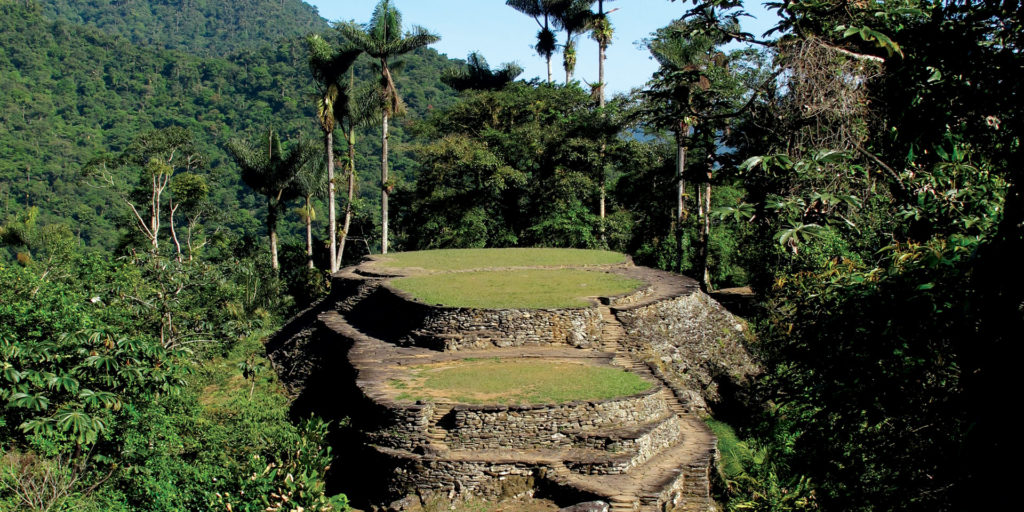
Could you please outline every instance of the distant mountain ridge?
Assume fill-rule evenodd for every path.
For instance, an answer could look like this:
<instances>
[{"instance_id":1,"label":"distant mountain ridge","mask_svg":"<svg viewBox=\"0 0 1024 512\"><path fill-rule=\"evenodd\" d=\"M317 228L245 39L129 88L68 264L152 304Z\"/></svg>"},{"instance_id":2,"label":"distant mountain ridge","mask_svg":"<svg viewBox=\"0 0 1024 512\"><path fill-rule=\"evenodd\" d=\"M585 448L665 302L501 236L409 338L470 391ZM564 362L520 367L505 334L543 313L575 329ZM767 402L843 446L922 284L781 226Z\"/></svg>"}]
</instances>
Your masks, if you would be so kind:
<instances>
[{"instance_id":1,"label":"distant mountain ridge","mask_svg":"<svg viewBox=\"0 0 1024 512\"><path fill-rule=\"evenodd\" d=\"M283 39L328 29L328 22L320 17L316 8L300 0L36 0L49 18L98 28L111 35L120 35L137 44L184 51L201 56L222 56L241 50L272 44Z\"/></svg>"}]
</instances>

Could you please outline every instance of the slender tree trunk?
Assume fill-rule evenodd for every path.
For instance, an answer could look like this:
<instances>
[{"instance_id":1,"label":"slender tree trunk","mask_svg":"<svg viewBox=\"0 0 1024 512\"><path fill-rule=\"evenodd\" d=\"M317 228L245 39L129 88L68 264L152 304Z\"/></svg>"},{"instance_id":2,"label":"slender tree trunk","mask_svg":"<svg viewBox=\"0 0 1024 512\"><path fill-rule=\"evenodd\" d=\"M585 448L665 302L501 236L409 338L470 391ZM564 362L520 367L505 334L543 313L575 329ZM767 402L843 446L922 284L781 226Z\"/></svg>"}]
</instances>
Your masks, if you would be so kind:
<instances>
[{"instance_id":1,"label":"slender tree trunk","mask_svg":"<svg viewBox=\"0 0 1024 512\"><path fill-rule=\"evenodd\" d=\"M268 212L267 223L271 249L271 263L272 269L277 270L279 269L279 264L277 246L277 237L276 228L277 214L276 207L273 203L272 199L268 198Z\"/></svg>"},{"instance_id":2,"label":"slender tree trunk","mask_svg":"<svg viewBox=\"0 0 1024 512\"><path fill-rule=\"evenodd\" d=\"M600 240L605 242L606 194L606 178L605 161L607 141L602 139L599 155L599 183L600 189L599 206L600 228ZM603 109L605 105L604 82L604 65L606 46L605 42L599 42L599 70L598 101L599 107ZM601 2L599 12L603 16L603 2Z\"/></svg>"},{"instance_id":3,"label":"slender tree trunk","mask_svg":"<svg viewBox=\"0 0 1024 512\"><path fill-rule=\"evenodd\" d=\"M708 153L704 188L701 194L699 211L700 219L700 230L698 260L700 276L700 284L703 291L709 291L711 288L708 267L710 230L710 221L712 165L712 155Z\"/></svg>"},{"instance_id":4,"label":"slender tree trunk","mask_svg":"<svg viewBox=\"0 0 1024 512\"><path fill-rule=\"evenodd\" d=\"M312 236L312 211L310 203L310 197L306 195L305 200L306 216L305 214L306 228L306 242L307 262L308 268L313 269L314 267Z\"/></svg>"},{"instance_id":5,"label":"slender tree trunk","mask_svg":"<svg viewBox=\"0 0 1024 512\"><path fill-rule=\"evenodd\" d=\"M174 215L179 205L171 206L169 204L169 223L170 231L172 236L172 240L175 246L177 255L176 258L179 263L184 261L183 260L181 245L176 234L175 226L174 221Z\"/></svg>"},{"instance_id":6,"label":"slender tree trunk","mask_svg":"<svg viewBox=\"0 0 1024 512\"><path fill-rule=\"evenodd\" d=\"M686 217L686 209L685 200L686 192L685 169L687 150L687 146L685 140L689 133L689 126L680 122L680 127L677 133L677 177L678 181L677 185L678 189L677 196L677 222L681 225Z\"/></svg>"},{"instance_id":7,"label":"slender tree trunk","mask_svg":"<svg viewBox=\"0 0 1024 512\"><path fill-rule=\"evenodd\" d=\"M705 213L702 226L703 232L702 255L701 263L702 265L702 286L706 292L712 289L710 281L708 259L709 261L710 225L710 219L711 197L712 188L711 181L711 171L709 169L705 186L705 192L704 196L705 206Z\"/></svg>"},{"instance_id":8,"label":"slender tree trunk","mask_svg":"<svg viewBox=\"0 0 1024 512\"><path fill-rule=\"evenodd\" d=\"M337 256L336 217L334 165L333 142L333 131L326 133L325 145L327 153L328 181L328 218L329 220L328 235L330 251L330 270L332 274L338 271L337 262L339 258ZM310 263L312 266L312 258L310 258Z\"/></svg>"},{"instance_id":9,"label":"slender tree trunk","mask_svg":"<svg viewBox=\"0 0 1024 512\"><path fill-rule=\"evenodd\" d=\"M340 239L337 266L340 268L343 258L347 237L350 227L350 223L352 215L352 202L354 198L355 180L355 132L354 128L350 128L345 136L348 143L348 181L347 200L345 208L345 217Z\"/></svg>"},{"instance_id":10,"label":"slender tree trunk","mask_svg":"<svg viewBox=\"0 0 1024 512\"><path fill-rule=\"evenodd\" d=\"M388 113L385 111L383 115L382 126L382 149L381 172L381 178L382 236L382 245L381 250L382 254L387 254L388 244L388 196L389 192L388 175L388 158L389 120Z\"/></svg>"},{"instance_id":11,"label":"slender tree trunk","mask_svg":"<svg viewBox=\"0 0 1024 512\"><path fill-rule=\"evenodd\" d=\"M159 204L160 198L160 194L158 186L158 179L156 173L152 178L151 210L150 223L150 231L152 235L151 243L153 256L158 254L158 239L160 223L160 208Z\"/></svg>"}]
</instances>

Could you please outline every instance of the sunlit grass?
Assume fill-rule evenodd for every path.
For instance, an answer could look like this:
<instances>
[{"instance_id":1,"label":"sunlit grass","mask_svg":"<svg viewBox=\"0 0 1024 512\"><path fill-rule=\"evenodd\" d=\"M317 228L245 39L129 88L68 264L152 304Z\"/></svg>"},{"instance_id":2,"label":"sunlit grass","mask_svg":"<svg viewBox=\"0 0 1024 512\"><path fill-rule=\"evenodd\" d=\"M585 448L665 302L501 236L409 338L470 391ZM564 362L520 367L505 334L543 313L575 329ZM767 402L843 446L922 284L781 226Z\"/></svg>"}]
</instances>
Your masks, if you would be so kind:
<instances>
[{"instance_id":1,"label":"sunlit grass","mask_svg":"<svg viewBox=\"0 0 1024 512\"><path fill-rule=\"evenodd\" d=\"M392 285L426 303L455 307L465 307L487 309L514 308L561 308L586 306L590 304L583 297L620 295L642 287L642 282L615 274L575 269L526 269L522 270L464 272L447 274L435 274L394 279Z\"/></svg>"},{"instance_id":2,"label":"sunlit grass","mask_svg":"<svg viewBox=\"0 0 1024 512\"><path fill-rule=\"evenodd\" d=\"M596 366L566 361L543 361L494 358L483 360L471 360L416 367L402 385L395 386L395 381L388 384L403 391L397 399L418 400L444 399L464 403L535 404L560 403L577 400L596 400L636 394L650 389L651 383L630 372L606 366Z\"/></svg>"},{"instance_id":3,"label":"sunlit grass","mask_svg":"<svg viewBox=\"0 0 1024 512\"><path fill-rule=\"evenodd\" d=\"M450 249L432 250L387 254L379 265L391 268L421 268L427 270L460 270L486 268L537 266L570 266L615 264L625 262L624 254L608 251L572 249L536 248L507 248L503 249Z\"/></svg>"}]
</instances>

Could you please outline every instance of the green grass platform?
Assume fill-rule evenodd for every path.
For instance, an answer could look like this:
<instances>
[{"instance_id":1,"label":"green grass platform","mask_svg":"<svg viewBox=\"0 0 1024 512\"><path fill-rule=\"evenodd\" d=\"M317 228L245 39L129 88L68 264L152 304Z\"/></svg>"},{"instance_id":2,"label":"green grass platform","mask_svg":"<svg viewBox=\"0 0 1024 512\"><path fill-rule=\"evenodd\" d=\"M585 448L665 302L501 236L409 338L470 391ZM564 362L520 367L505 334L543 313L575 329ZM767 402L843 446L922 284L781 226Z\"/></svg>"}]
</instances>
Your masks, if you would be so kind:
<instances>
[{"instance_id":1,"label":"green grass platform","mask_svg":"<svg viewBox=\"0 0 1024 512\"><path fill-rule=\"evenodd\" d=\"M626 261L626 256L618 252L576 249L529 248L504 248L500 249L446 249L419 251L403 253L392 253L379 257L377 265L384 268L407 269L415 268L432 271L444 271L491 268L581 266L618 264Z\"/></svg>"},{"instance_id":2,"label":"green grass platform","mask_svg":"<svg viewBox=\"0 0 1024 512\"><path fill-rule=\"evenodd\" d=\"M399 400L444 400L473 404L487 403L496 404L535 404L562 403L579 400L597 400L632 395L648 390L653 385L637 375L618 368L591 365L559 360L527 360L491 358L487 359L468 359L413 367L406 378L392 380L389 384Z\"/></svg>"},{"instance_id":3,"label":"green grass platform","mask_svg":"<svg viewBox=\"0 0 1024 512\"><path fill-rule=\"evenodd\" d=\"M524 308L538 309L584 307L590 304L584 297L621 295L643 286L643 282L615 274L575 269L525 269L521 270L479 271L433 274L400 278L392 281L391 285L428 304L439 304L445 306L487 309Z\"/></svg>"}]
</instances>

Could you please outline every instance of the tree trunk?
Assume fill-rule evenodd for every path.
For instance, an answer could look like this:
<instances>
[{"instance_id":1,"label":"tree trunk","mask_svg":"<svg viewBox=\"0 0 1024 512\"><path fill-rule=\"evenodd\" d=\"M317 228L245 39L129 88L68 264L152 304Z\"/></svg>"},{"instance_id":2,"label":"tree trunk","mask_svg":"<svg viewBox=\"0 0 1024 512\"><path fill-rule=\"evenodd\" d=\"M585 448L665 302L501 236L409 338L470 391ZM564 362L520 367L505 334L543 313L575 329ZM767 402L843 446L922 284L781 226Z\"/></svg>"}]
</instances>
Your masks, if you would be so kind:
<instances>
[{"instance_id":1,"label":"tree trunk","mask_svg":"<svg viewBox=\"0 0 1024 512\"><path fill-rule=\"evenodd\" d=\"M701 194L699 211L700 219L700 230L698 260L700 276L699 277L701 288L705 292L711 290L708 267L710 228L710 221L712 165L712 155L708 154L704 189Z\"/></svg>"},{"instance_id":2,"label":"tree trunk","mask_svg":"<svg viewBox=\"0 0 1024 512\"><path fill-rule=\"evenodd\" d=\"M687 146L685 142L685 138L689 133L689 126L680 122L680 128L677 134L677 177L678 181L677 185L678 189L677 198L677 222L681 225L686 218L685 199L686 192L685 169L687 150Z\"/></svg>"},{"instance_id":3,"label":"tree trunk","mask_svg":"<svg viewBox=\"0 0 1024 512\"><path fill-rule=\"evenodd\" d=\"M158 254L158 238L160 223L160 208L159 204L160 198L160 191L158 185L158 179L156 173L152 178L151 210L150 221L150 226L152 253L154 255Z\"/></svg>"},{"instance_id":4,"label":"tree trunk","mask_svg":"<svg viewBox=\"0 0 1024 512\"><path fill-rule=\"evenodd\" d=\"M354 128L350 128L346 135L346 139L348 144L348 181L347 200L345 210L345 217L340 239L339 250L337 257L337 266L340 268L343 258L347 237L350 227L350 223L352 215L352 202L354 197L355 179L355 132Z\"/></svg>"},{"instance_id":5,"label":"tree trunk","mask_svg":"<svg viewBox=\"0 0 1024 512\"><path fill-rule=\"evenodd\" d=\"M312 238L312 211L310 203L310 197L306 195L305 200L306 216L305 214L306 228L306 242L307 262L308 268L313 269L314 267L313 249Z\"/></svg>"},{"instance_id":6,"label":"tree trunk","mask_svg":"<svg viewBox=\"0 0 1024 512\"><path fill-rule=\"evenodd\" d=\"M276 207L270 198L268 198L268 209L267 224L271 248L271 263L272 269L277 270L279 269L279 264L277 246L277 239L276 226L277 216Z\"/></svg>"},{"instance_id":7,"label":"tree trunk","mask_svg":"<svg viewBox=\"0 0 1024 512\"><path fill-rule=\"evenodd\" d=\"M338 271L337 260L337 250L335 188L335 177L333 146L333 131L326 133L325 143L327 154L328 182L328 218L329 220L328 235L330 251L330 271L332 274ZM312 264L312 257L309 262Z\"/></svg>"},{"instance_id":8,"label":"tree trunk","mask_svg":"<svg viewBox=\"0 0 1024 512\"><path fill-rule=\"evenodd\" d=\"M387 254L388 244L388 196L389 192L388 175L388 144L389 134L388 113L384 111L382 123L382 149L381 172L381 191L382 223L381 227L382 231L382 243L381 250L382 254Z\"/></svg>"},{"instance_id":9,"label":"tree trunk","mask_svg":"<svg viewBox=\"0 0 1024 512\"><path fill-rule=\"evenodd\" d=\"M169 203L169 224L172 240L175 246L177 255L176 258L179 263L184 261L183 260L181 245L176 234L174 219L174 215L179 205L170 206L170 200Z\"/></svg>"}]
</instances>

